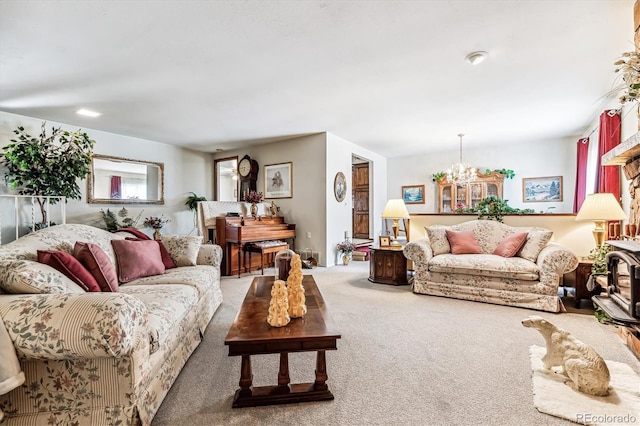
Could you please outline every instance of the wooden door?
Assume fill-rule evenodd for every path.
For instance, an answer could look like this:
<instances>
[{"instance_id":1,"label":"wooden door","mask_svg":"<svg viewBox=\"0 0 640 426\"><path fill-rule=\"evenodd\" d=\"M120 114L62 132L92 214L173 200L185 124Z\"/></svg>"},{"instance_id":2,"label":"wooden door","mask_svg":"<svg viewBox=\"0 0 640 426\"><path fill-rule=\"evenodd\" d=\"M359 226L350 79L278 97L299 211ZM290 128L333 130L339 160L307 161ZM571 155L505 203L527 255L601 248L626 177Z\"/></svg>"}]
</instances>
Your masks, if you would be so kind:
<instances>
[{"instance_id":1,"label":"wooden door","mask_svg":"<svg viewBox=\"0 0 640 426\"><path fill-rule=\"evenodd\" d=\"M352 165L353 203L352 232L353 238L362 238L367 239L370 237L369 232L369 163L362 163Z\"/></svg>"}]
</instances>

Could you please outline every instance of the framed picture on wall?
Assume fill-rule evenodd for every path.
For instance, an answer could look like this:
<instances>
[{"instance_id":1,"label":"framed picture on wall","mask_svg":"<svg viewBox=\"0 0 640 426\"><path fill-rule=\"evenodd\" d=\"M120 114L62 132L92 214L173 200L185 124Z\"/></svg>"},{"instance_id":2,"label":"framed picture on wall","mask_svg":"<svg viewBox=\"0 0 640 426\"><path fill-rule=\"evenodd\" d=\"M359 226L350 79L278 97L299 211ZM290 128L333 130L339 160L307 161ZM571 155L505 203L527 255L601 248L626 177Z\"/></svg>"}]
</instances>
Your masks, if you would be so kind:
<instances>
[{"instance_id":1,"label":"framed picture on wall","mask_svg":"<svg viewBox=\"0 0 640 426\"><path fill-rule=\"evenodd\" d=\"M264 199L283 198L292 198L292 190L293 186L292 177L292 162L286 162L288 163L283 163L264 166L264 186L265 190L264 195Z\"/></svg>"},{"instance_id":2,"label":"framed picture on wall","mask_svg":"<svg viewBox=\"0 0 640 426\"><path fill-rule=\"evenodd\" d=\"M402 186L402 197L405 204L425 204L424 192L425 193L425 185L413 185L411 186Z\"/></svg>"},{"instance_id":3,"label":"framed picture on wall","mask_svg":"<svg viewBox=\"0 0 640 426\"><path fill-rule=\"evenodd\" d=\"M562 176L553 176L549 177L522 178L523 202L559 202L563 201Z\"/></svg>"}]
</instances>

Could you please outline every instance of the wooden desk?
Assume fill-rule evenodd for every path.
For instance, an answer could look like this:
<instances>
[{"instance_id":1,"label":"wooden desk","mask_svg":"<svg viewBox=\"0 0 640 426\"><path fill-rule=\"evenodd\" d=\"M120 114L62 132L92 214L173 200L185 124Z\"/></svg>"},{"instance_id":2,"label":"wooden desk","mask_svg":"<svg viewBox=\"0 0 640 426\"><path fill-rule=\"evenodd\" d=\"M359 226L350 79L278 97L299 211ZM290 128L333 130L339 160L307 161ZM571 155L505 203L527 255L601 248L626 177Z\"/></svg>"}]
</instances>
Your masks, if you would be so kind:
<instances>
[{"instance_id":1,"label":"wooden desk","mask_svg":"<svg viewBox=\"0 0 640 426\"><path fill-rule=\"evenodd\" d=\"M326 384L327 378L325 350L337 350L337 341L341 336L333 323L323 299L312 276L304 274L303 281L306 296L307 314L302 318L295 318L285 327L272 327L267 322L268 310L271 297L270 293L274 277L268 276L255 277L225 340L225 345L229 346L229 356L242 356L239 388L235 394L232 407L236 408L253 406L327 400L335 399ZM280 353L278 385L258 387L252 387L251 355ZM305 351L317 351L315 378L314 383L290 384L288 361L288 353Z\"/></svg>"}]
</instances>

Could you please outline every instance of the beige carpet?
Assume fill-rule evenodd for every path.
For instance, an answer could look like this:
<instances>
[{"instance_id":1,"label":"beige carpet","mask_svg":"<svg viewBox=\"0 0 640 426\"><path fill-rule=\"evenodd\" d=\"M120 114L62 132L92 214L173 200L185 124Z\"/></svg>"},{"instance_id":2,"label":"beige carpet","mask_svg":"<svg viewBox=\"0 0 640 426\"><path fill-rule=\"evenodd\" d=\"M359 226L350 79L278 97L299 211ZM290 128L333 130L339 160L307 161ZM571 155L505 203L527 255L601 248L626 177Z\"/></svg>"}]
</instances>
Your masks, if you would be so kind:
<instances>
[{"instance_id":1,"label":"beige carpet","mask_svg":"<svg viewBox=\"0 0 640 426\"><path fill-rule=\"evenodd\" d=\"M413 294L407 286L396 287L368 282L369 262L352 262L348 265L302 271L314 276L342 335L336 351L327 351L328 384L335 397L333 401L237 409L231 409L232 396L238 387L240 358L229 357L224 338L251 281L251 276L225 278L222 282L224 302L209 325L203 341L188 362L157 413L152 426L177 425L555 425L571 425L569 421L539 412L533 405L529 348L533 344L544 346L544 340L538 332L521 326L521 320L533 313L537 313L596 349L604 358L629 365L636 373L640 373L640 363L617 336L614 327L599 324L593 316L576 313L557 314L541 313L522 309ZM258 386L273 384L277 381L278 355L252 356L254 384ZM314 381L315 356L311 353L296 353L289 356L292 383Z\"/></svg>"},{"instance_id":2,"label":"beige carpet","mask_svg":"<svg viewBox=\"0 0 640 426\"><path fill-rule=\"evenodd\" d=\"M610 395L603 397L587 395L574 390L565 384L566 377L559 373L559 367L554 367L551 372L543 368L542 358L546 353L546 347L531 345L530 352L534 400L534 404L539 411L571 420L577 423L593 425L640 425L640 377L626 364L613 361L605 360L610 373Z\"/></svg>"}]
</instances>

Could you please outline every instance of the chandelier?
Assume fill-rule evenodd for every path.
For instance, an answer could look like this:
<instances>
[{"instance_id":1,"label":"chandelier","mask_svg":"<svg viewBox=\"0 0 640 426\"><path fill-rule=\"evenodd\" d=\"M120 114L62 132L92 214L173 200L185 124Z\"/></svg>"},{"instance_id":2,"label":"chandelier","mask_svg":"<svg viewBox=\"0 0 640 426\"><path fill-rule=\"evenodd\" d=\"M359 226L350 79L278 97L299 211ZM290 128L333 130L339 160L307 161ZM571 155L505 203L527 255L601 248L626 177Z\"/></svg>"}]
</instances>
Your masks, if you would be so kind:
<instances>
[{"instance_id":1,"label":"chandelier","mask_svg":"<svg viewBox=\"0 0 640 426\"><path fill-rule=\"evenodd\" d=\"M446 172L446 177L449 182L456 185L463 185L471 182L475 180L477 176L475 168L470 167L463 163L462 158L462 138L465 134L458 134L460 141L460 159L458 163L452 165Z\"/></svg>"}]
</instances>

